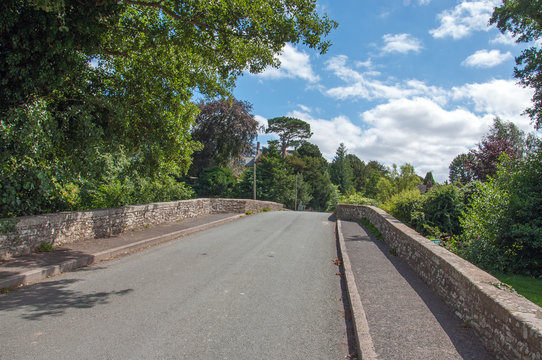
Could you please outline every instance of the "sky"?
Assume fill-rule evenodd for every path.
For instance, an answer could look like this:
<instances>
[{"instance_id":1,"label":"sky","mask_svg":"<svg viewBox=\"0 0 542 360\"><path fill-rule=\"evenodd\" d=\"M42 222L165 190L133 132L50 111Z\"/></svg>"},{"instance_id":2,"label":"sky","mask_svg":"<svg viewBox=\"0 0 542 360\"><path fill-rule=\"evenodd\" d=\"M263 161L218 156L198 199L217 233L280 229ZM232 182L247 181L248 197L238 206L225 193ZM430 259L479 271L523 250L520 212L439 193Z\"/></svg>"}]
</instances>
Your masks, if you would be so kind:
<instances>
[{"instance_id":1,"label":"sky","mask_svg":"<svg viewBox=\"0 0 542 360\"><path fill-rule=\"evenodd\" d=\"M325 158L331 162L340 143L344 143L349 152L366 162L376 160L388 166L408 163L414 166L419 176L431 170L437 182L448 180L448 166L455 156L474 147L489 130L496 115L527 132L535 131L531 120L521 113L531 105L532 89L520 87L513 75L515 59L525 47L487 24L494 8L501 0L318 0L318 9L340 24L327 38L333 43L328 52L322 55L306 46L287 44L279 56L281 68L270 68L259 74L246 73L238 79L234 94L237 99L251 102L256 119L265 126L270 118L282 116L296 117L310 123L313 136L309 141L319 146ZM264 144L277 136L260 134L258 140Z\"/></svg>"}]
</instances>

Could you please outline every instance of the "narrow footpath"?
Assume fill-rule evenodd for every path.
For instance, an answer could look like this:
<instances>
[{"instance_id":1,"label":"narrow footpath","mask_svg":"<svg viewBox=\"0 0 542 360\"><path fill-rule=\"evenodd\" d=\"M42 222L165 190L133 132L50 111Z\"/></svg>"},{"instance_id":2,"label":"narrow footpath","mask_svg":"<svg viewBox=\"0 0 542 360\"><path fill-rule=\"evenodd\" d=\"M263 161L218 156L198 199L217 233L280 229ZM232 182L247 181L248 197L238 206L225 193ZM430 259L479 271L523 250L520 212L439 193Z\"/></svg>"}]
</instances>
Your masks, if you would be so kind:
<instances>
[{"instance_id":1,"label":"narrow footpath","mask_svg":"<svg viewBox=\"0 0 542 360\"><path fill-rule=\"evenodd\" d=\"M368 332L364 333L363 329L358 329L362 350L364 360L381 359L412 359L421 360L474 359L478 360L493 359L470 328L463 326L461 321L445 303L435 294L426 285L399 257L390 254L390 248L384 243L373 238L358 222L340 221L340 227L361 303L362 324Z\"/></svg>"},{"instance_id":2,"label":"narrow footpath","mask_svg":"<svg viewBox=\"0 0 542 360\"><path fill-rule=\"evenodd\" d=\"M53 252L35 252L30 255L17 257L9 260L0 260L0 289L15 287L25 284L31 284L59 274L77 269L91 264L179 238L200 231L224 224L231 221L241 218L244 214L225 213L219 214L206 215L158 225L134 231L130 231L105 238L85 239L61 246L56 246Z\"/></svg>"}]
</instances>

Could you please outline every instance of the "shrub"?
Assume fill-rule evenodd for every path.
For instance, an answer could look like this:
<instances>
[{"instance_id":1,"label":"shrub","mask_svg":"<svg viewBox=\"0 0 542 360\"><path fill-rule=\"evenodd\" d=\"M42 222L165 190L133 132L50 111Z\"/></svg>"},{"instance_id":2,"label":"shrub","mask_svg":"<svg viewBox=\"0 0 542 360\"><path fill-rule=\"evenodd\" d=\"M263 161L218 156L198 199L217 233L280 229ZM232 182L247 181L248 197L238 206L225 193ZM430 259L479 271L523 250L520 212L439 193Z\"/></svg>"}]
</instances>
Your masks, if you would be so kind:
<instances>
[{"instance_id":1,"label":"shrub","mask_svg":"<svg viewBox=\"0 0 542 360\"><path fill-rule=\"evenodd\" d=\"M459 219L464 207L462 200L462 195L457 187L453 185L443 185L435 187L426 194L423 198L422 205L422 209L426 223L425 225L426 229L435 228L440 232L447 234L461 234L461 229Z\"/></svg>"},{"instance_id":2,"label":"shrub","mask_svg":"<svg viewBox=\"0 0 542 360\"><path fill-rule=\"evenodd\" d=\"M215 166L203 169L199 175L196 190L199 196L220 197L230 197L237 181L232 171L226 168Z\"/></svg>"},{"instance_id":3,"label":"shrub","mask_svg":"<svg viewBox=\"0 0 542 360\"><path fill-rule=\"evenodd\" d=\"M405 190L400 193L395 195L387 202L383 205L383 209L404 223L420 231L425 223L424 216L422 209L422 203L423 199L422 196L418 190Z\"/></svg>"},{"instance_id":4,"label":"shrub","mask_svg":"<svg viewBox=\"0 0 542 360\"><path fill-rule=\"evenodd\" d=\"M462 238L465 245L460 249L459 254L473 263L489 271L504 272L511 267L510 250L500 245L501 236L508 231L508 223L510 199L510 195L506 186L496 178L484 183L479 183L476 185L477 189L471 197L470 203L463 215L460 218L460 223L463 229Z\"/></svg>"},{"instance_id":5,"label":"shrub","mask_svg":"<svg viewBox=\"0 0 542 360\"><path fill-rule=\"evenodd\" d=\"M379 201L374 199L364 197L361 193L355 192L354 193L341 196L339 202L344 204L363 205L379 206Z\"/></svg>"},{"instance_id":6,"label":"shrub","mask_svg":"<svg viewBox=\"0 0 542 360\"><path fill-rule=\"evenodd\" d=\"M361 224L376 238L381 241L383 241L383 236L376 226L373 225L370 220L366 218L362 218L360 221Z\"/></svg>"}]
</instances>

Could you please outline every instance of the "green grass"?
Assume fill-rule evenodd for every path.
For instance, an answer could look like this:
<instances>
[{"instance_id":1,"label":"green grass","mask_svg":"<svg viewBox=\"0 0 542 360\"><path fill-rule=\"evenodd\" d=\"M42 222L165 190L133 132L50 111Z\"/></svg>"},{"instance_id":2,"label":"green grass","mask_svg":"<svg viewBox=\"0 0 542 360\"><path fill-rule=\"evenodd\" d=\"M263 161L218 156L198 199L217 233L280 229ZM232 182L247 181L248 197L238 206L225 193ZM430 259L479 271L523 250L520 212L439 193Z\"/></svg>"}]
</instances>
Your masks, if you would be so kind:
<instances>
[{"instance_id":1,"label":"green grass","mask_svg":"<svg viewBox=\"0 0 542 360\"><path fill-rule=\"evenodd\" d=\"M521 275L503 274L494 274L499 280L511 286L520 294L531 301L542 307L542 279L535 278Z\"/></svg>"},{"instance_id":2,"label":"green grass","mask_svg":"<svg viewBox=\"0 0 542 360\"><path fill-rule=\"evenodd\" d=\"M360 221L360 222L373 236L379 240L383 241L383 236L377 228L366 218L362 218Z\"/></svg>"},{"instance_id":3,"label":"green grass","mask_svg":"<svg viewBox=\"0 0 542 360\"><path fill-rule=\"evenodd\" d=\"M54 250L53 245L52 243L41 242L35 249L38 252L50 252Z\"/></svg>"}]
</instances>

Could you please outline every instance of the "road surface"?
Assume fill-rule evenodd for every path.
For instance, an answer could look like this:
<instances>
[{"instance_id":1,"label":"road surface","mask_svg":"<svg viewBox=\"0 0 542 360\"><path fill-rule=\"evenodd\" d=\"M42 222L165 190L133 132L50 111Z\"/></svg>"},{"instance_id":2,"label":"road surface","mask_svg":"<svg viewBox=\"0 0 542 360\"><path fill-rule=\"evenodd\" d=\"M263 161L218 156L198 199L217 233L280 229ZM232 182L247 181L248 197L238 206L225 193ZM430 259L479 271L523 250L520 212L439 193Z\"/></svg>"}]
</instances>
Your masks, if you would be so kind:
<instances>
[{"instance_id":1,"label":"road surface","mask_svg":"<svg viewBox=\"0 0 542 360\"><path fill-rule=\"evenodd\" d=\"M344 359L348 350L340 281L333 261L337 256L333 225L326 213L270 212L247 217L235 222L74 272L65 274L0 296L0 359L252 359Z\"/></svg>"}]
</instances>

